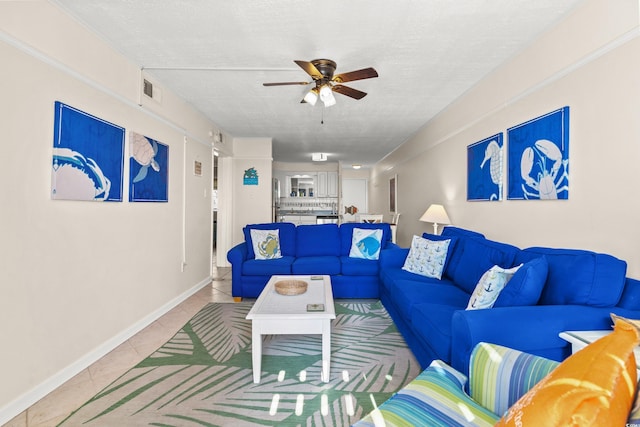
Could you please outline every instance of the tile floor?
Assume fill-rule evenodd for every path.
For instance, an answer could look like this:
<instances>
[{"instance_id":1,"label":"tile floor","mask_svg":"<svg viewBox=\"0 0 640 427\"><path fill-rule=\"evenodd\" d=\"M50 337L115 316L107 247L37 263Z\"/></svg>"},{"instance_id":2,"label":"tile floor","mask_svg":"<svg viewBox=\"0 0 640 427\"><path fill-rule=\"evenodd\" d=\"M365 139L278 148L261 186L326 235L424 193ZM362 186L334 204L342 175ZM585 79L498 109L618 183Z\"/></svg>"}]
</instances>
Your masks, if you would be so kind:
<instances>
[{"instance_id":1,"label":"tile floor","mask_svg":"<svg viewBox=\"0 0 640 427\"><path fill-rule=\"evenodd\" d=\"M55 426L94 395L149 355L169 339L208 302L234 302L231 293L231 268L218 268L214 273L212 284L208 285L118 347L65 383L9 422L3 427L44 427Z\"/></svg>"}]
</instances>

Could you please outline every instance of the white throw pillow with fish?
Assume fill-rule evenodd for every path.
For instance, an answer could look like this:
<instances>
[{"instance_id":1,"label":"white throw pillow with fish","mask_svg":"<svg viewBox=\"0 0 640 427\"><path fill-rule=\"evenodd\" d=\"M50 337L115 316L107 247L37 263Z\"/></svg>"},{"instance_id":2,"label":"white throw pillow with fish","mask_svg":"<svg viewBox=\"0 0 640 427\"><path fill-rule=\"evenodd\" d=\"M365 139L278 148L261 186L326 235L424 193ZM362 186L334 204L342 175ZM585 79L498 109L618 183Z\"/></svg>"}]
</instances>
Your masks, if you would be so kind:
<instances>
[{"instance_id":1,"label":"white throw pillow with fish","mask_svg":"<svg viewBox=\"0 0 640 427\"><path fill-rule=\"evenodd\" d=\"M369 229L353 228L352 243L349 255L349 257L373 260L377 260L379 257L383 232L381 229Z\"/></svg>"}]
</instances>

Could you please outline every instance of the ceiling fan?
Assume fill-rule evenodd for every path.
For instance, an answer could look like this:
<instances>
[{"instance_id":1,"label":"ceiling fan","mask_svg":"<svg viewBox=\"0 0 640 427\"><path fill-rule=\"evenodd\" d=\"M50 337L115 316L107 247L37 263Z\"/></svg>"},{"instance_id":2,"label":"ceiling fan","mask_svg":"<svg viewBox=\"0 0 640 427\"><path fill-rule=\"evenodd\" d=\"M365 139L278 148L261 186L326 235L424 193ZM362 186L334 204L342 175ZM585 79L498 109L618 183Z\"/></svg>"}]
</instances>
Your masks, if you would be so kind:
<instances>
[{"instance_id":1,"label":"ceiling fan","mask_svg":"<svg viewBox=\"0 0 640 427\"><path fill-rule=\"evenodd\" d=\"M378 74L375 69L370 67L333 76L337 66L334 61L327 59L315 59L309 62L298 60L293 61L312 77L312 82L295 82L263 83L264 86L297 85L307 85L315 82L315 86L306 94L301 103L308 103L312 105L316 103L319 97L326 107L333 106L336 102L332 92L336 92L341 94L359 100L368 94L364 92L341 84L347 82L378 77Z\"/></svg>"}]
</instances>

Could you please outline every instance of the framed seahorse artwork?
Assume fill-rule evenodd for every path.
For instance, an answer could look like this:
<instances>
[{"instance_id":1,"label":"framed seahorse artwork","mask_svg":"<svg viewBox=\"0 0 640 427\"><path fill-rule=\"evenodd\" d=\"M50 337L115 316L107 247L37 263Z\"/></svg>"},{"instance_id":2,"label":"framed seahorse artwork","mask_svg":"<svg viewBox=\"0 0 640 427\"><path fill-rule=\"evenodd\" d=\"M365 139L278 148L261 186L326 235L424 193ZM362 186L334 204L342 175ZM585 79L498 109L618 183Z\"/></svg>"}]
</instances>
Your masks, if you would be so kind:
<instances>
[{"instance_id":1,"label":"framed seahorse artwork","mask_svg":"<svg viewBox=\"0 0 640 427\"><path fill-rule=\"evenodd\" d=\"M569 196L569 106L561 108L508 129L508 200L566 200Z\"/></svg>"},{"instance_id":2,"label":"framed seahorse artwork","mask_svg":"<svg viewBox=\"0 0 640 427\"><path fill-rule=\"evenodd\" d=\"M467 201L499 201L503 200L503 134L502 132L467 146Z\"/></svg>"}]
</instances>

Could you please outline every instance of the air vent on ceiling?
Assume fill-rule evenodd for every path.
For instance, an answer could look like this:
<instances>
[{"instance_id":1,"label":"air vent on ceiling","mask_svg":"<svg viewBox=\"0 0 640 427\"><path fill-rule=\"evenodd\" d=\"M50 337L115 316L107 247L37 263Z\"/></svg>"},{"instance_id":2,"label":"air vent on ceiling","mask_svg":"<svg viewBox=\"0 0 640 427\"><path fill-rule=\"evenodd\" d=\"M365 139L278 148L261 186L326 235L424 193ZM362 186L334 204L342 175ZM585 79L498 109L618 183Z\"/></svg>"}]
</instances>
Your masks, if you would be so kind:
<instances>
[{"instance_id":1,"label":"air vent on ceiling","mask_svg":"<svg viewBox=\"0 0 640 427\"><path fill-rule=\"evenodd\" d=\"M148 97L153 98L153 84L147 80L145 78L143 81L143 93L148 96Z\"/></svg>"}]
</instances>

